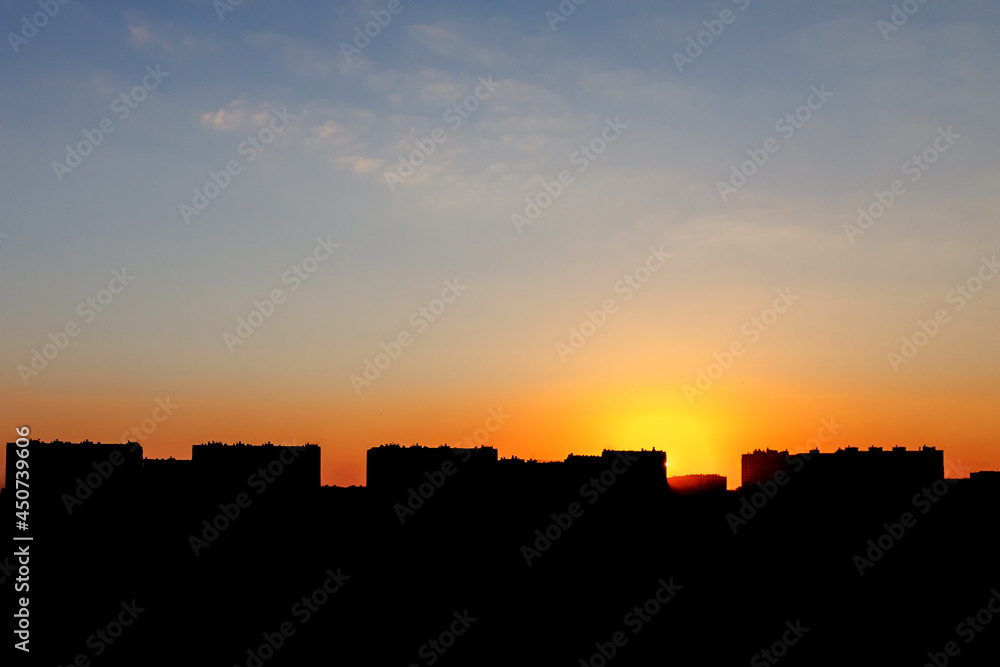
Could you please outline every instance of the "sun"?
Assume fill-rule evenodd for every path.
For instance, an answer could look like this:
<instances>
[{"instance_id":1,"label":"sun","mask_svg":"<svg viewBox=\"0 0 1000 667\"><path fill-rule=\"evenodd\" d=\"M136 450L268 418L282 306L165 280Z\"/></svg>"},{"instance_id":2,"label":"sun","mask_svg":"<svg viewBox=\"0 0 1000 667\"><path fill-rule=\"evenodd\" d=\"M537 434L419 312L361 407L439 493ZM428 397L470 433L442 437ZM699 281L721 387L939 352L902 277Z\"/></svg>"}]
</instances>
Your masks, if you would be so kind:
<instances>
[{"instance_id":1,"label":"sun","mask_svg":"<svg viewBox=\"0 0 1000 667\"><path fill-rule=\"evenodd\" d=\"M718 472L718 431L700 417L677 412L645 410L612 416L607 426L608 448L633 450L650 449L664 450L667 454L667 475L674 475Z\"/></svg>"}]
</instances>

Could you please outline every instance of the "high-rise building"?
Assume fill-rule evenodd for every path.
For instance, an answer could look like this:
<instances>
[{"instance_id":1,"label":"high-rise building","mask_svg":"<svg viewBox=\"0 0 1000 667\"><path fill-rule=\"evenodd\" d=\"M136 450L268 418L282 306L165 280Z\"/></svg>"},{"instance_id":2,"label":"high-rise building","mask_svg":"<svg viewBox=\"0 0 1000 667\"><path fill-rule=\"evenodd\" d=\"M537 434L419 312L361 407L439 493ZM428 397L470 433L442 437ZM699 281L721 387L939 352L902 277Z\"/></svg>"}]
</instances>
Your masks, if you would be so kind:
<instances>
[{"instance_id":1,"label":"high-rise building","mask_svg":"<svg viewBox=\"0 0 1000 667\"><path fill-rule=\"evenodd\" d=\"M788 462L789 454L788 450L778 451L770 449L762 450L756 449L751 453L742 455L741 463L742 473L742 486L746 487L772 479L775 473L780 470L787 470L789 466Z\"/></svg>"},{"instance_id":2,"label":"high-rise building","mask_svg":"<svg viewBox=\"0 0 1000 667\"><path fill-rule=\"evenodd\" d=\"M817 450L799 454L791 454L787 451L758 450L742 456L742 486L747 487L773 480L777 471L808 478L811 488L832 488L838 485L848 485L858 489L905 487L930 484L944 477L944 465L943 450L925 446L918 450L909 451L904 447L894 447L889 451L873 446L864 451L854 447L846 447L831 453L821 453Z\"/></svg>"}]
</instances>

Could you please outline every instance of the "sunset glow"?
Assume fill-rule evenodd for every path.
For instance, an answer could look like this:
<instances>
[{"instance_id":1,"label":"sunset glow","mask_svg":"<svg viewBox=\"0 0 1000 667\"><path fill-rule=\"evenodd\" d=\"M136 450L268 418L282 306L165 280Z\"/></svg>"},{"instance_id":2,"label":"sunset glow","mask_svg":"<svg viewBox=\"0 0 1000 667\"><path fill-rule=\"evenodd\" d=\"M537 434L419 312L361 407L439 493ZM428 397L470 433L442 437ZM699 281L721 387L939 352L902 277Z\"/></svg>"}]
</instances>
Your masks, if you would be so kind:
<instances>
[{"instance_id":1,"label":"sunset glow","mask_svg":"<svg viewBox=\"0 0 1000 667\"><path fill-rule=\"evenodd\" d=\"M672 475L717 473L740 485L740 454L754 450L931 445L968 470L1000 469L1000 438L994 426L1000 399L1000 280L995 280L1000 200L996 12L979 5L959 11L929 2L901 29L884 36L876 23L892 9L867 3L802 8L799 12L727 0L735 21L690 63L674 57L719 9L698 4L585 5L552 27L541 5L472 3L463 13L432 3L409 3L368 46L345 48L372 8L343 2L308 19L276 4L244 2L220 21L210 3L141 3L127 12L69 3L33 38L3 56L0 273L4 327L0 394L8 440L26 423L33 438L114 443L138 437L147 457L190 457L192 445L210 441L321 444L324 485L364 485L366 450L387 442L494 446L501 456L553 460L610 449L663 449ZM87 148L106 117L115 127ZM21 9L8 9L6 25L20 25Z\"/></svg>"}]
</instances>

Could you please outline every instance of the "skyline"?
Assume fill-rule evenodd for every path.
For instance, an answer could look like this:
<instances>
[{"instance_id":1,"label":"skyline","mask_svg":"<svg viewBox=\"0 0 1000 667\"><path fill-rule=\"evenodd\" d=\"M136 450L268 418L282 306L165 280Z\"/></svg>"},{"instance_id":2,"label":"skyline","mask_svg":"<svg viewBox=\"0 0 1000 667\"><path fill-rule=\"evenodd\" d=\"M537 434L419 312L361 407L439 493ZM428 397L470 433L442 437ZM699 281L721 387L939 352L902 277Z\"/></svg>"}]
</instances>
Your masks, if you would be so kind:
<instances>
[{"instance_id":1,"label":"skyline","mask_svg":"<svg viewBox=\"0 0 1000 667\"><path fill-rule=\"evenodd\" d=\"M782 460L786 469L789 461L797 459L810 460L812 455L828 456L832 454L839 456L862 455L867 462L873 456L905 455L916 456L918 452L930 452L934 455L940 454L944 479L951 481L970 478L970 473L975 472L961 462L944 457L944 451L926 445L912 450L905 447L882 448L874 445L864 449L855 446L839 447L834 451L825 451L818 446L832 439L838 428L835 422L824 420L817 436L808 442L812 449L794 452L788 450L758 449L740 454L740 484L724 486L730 491L747 491L747 474L756 483L760 474L756 467L748 473L747 460L768 461L756 465L775 465ZM663 458L663 473L665 481L676 480L682 484L691 482L696 478L717 478L726 483L727 477L711 471L697 473L671 474L667 452L655 449L627 450L604 449L598 454L583 454L569 452L563 457L545 460L516 455L500 456L495 447L466 438L464 442L453 445L428 446L416 444L385 443L366 450L365 483L351 486L371 487L370 476L373 453L395 452L441 452L450 450L460 452L481 452L495 462L538 464L566 463L588 459L600 459L611 454L661 454ZM130 445L129 453L140 452L139 462L150 461L157 463L172 461L196 463L195 449L221 451L258 450L317 447L316 469L322 477L322 445L315 443L258 443L207 441L192 445L191 456L180 458L173 456L162 458L148 457L140 442L128 439L122 443L105 443L86 440L78 442L55 440L48 442L29 437L31 443L42 445L57 445L75 447L101 447ZM894 458L881 459L883 465L899 461ZM26 426L18 429L18 435L29 431ZM322 484L323 487L346 488L342 486ZM377 463L384 465L385 459L379 458ZM5 479L0 488L6 488ZM500 416L494 410L492 416ZM850 459L841 459L846 464Z\"/></svg>"},{"instance_id":2,"label":"skyline","mask_svg":"<svg viewBox=\"0 0 1000 667\"><path fill-rule=\"evenodd\" d=\"M739 454L759 448L832 451L841 447L936 447L969 470L1000 470L1000 437L990 427L1000 398L997 270L998 94L999 8L984 0L955 5L848 2L831 8L755 2L583 4L430 5L399 0L316 6L194 1L179 5L55 3L41 26L27 27L45 1L8 3L0 12L0 186L6 214L0 226L0 309L5 315L0 392L8 435L27 423L34 439L113 442L137 427L147 456L187 458L192 444L211 441L319 443L325 450L323 485L364 484L366 450L385 443L462 446L465 438L511 456L548 460L618 448L666 450L671 475L715 473L738 480Z\"/></svg>"},{"instance_id":3,"label":"skyline","mask_svg":"<svg viewBox=\"0 0 1000 667\"><path fill-rule=\"evenodd\" d=\"M142 460L137 447L124 444L38 443L22 428L18 442L7 444L6 459L18 468L18 493L0 493L12 515L12 553L0 559L3 576L32 594L16 599L14 652L23 663L84 664L92 655L112 664L173 664L193 652L215 664L302 664L332 657L344 664L512 664L648 664L666 654L685 661L773 663L788 652L795 664L892 662L940 664L960 653L975 664L996 656L996 560L989 557L1000 472L974 474L968 479L947 479L944 452L932 448L792 456L785 452L755 452L744 457L743 489L727 492L709 479L691 479L685 493L668 484L663 451L610 451L540 464L498 459L496 450L382 446L367 451L371 483L365 488L321 487L319 446L194 446L190 462ZM463 618L476 627L466 638L451 621ZM945 573L949 585L941 586L928 572ZM793 643L786 627L807 638ZM132 629L126 615L143 618Z\"/></svg>"}]
</instances>

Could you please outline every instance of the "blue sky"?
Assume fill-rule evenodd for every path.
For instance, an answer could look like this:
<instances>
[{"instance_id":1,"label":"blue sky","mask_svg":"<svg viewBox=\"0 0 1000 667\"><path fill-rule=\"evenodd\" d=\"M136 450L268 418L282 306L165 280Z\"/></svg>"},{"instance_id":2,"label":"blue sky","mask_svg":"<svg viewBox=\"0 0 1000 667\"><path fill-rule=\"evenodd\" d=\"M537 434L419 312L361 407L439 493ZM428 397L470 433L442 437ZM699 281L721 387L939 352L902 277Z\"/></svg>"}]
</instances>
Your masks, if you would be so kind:
<instances>
[{"instance_id":1,"label":"blue sky","mask_svg":"<svg viewBox=\"0 0 1000 667\"><path fill-rule=\"evenodd\" d=\"M801 416L803 433L827 410L863 412L865 406L844 402L853 385L897 397L901 414L926 412L912 395L978 396L970 420L996 406L998 289L991 284L908 365L894 370L885 357L1000 245L998 231L998 6L991 2L925 2L894 32L879 30L895 10L890 2L584 2L553 30L545 14L559 3L406 3L350 62L341 49L386 3L277 3L247 0L220 18L210 2L120 4L70 0L15 52L8 36L0 47L0 234L3 393L19 419L52 423L73 397L91 397L101 418L133 423L156 396L185 396L190 406L227 397L292 411L311 395L310 415L329 408L333 427L291 417L276 436L336 440L335 429L427 400L424 418L448 427L401 420L395 432L445 441L476 423L491 402L519 400L527 423L541 423L539 389L663 393L673 411L693 410L681 390L783 286L804 295L790 316L720 383L695 421L755 405L753 395L811 395L816 414ZM566 363L552 350L655 246L674 257L579 353ZM360 397L348 379L456 276L469 290ZM20 367L125 265L137 278L43 372L24 383ZM341 244L252 337L231 352L222 339L314 249L320 236ZM949 127L958 137L869 230L851 239L844 228L902 173L903 164ZM226 425L243 419L221 404L196 419L179 415L149 440L164 453L196 432L229 440L259 434L211 424L213 410ZM510 219L566 169L574 181L520 234ZM233 160L241 171L188 225L179 209ZM771 136L781 147L724 201L717 187ZM390 189L386 176L438 127L446 137L405 182ZM76 168L58 178L52 167L107 117L115 127ZM615 118L625 129L581 173L571 158ZM294 117L250 163L239 146L266 126L276 109ZM774 126L822 86L832 93L788 139ZM673 57L725 10L730 21L681 72ZM499 84L456 129L444 122L446 109L474 94L482 76ZM141 85L150 67L169 74L123 119L113 109L115 99ZM37 2L3 2L0 19L5 35L40 10ZM857 416L857 440L912 436ZM352 425L349 453L394 433ZM515 435L528 443L572 433L528 429ZM949 425L942 407L927 418L944 434ZM96 427L58 423L79 440ZM754 442L729 434L734 451Z\"/></svg>"}]
</instances>

